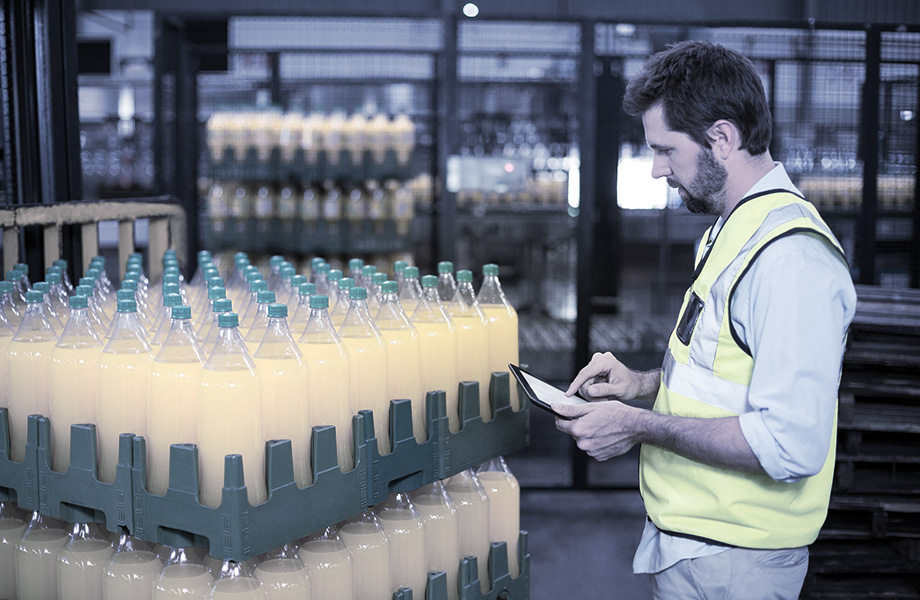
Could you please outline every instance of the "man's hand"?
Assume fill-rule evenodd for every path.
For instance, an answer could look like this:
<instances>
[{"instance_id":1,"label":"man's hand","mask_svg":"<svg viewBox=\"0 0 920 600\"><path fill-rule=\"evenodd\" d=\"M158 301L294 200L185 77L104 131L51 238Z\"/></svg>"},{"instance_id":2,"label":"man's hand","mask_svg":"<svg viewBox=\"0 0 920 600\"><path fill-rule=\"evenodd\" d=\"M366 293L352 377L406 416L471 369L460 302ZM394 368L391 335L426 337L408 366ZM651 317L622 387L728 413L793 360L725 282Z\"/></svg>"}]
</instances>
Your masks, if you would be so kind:
<instances>
[{"instance_id":1,"label":"man's hand","mask_svg":"<svg viewBox=\"0 0 920 600\"><path fill-rule=\"evenodd\" d=\"M570 418L570 420L556 418L556 428L569 434L575 439L578 447L597 460L602 461L624 454L639 441L637 437L639 421L647 411L629 406L617 401L606 401L586 404L579 406L553 403L552 408L558 414Z\"/></svg>"},{"instance_id":2,"label":"man's hand","mask_svg":"<svg viewBox=\"0 0 920 600\"><path fill-rule=\"evenodd\" d=\"M631 370L624 365L609 352L594 354L591 361L578 374L564 393L571 397L577 390L583 398L591 401L608 399L631 400L636 398L654 396L658 391L660 370L648 372L639 372Z\"/></svg>"}]
</instances>

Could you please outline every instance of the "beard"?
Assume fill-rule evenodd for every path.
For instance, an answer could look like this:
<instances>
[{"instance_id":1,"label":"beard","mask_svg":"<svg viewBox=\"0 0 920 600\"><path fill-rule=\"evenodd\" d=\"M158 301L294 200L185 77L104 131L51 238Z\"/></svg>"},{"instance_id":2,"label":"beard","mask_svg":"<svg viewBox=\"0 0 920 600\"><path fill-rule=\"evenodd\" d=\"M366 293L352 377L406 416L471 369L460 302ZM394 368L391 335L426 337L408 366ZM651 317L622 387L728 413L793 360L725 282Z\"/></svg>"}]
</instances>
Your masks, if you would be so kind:
<instances>
[{"instance_id":1,"label":"beard","mask_svg":"<svg viewBox=\"0 0 920 600\"><path fill-rule=\"evenodd\" d=\"M671 187L683 189L682 199L689 210L694 213L703 214L721 214L724 209L724 187L727 177L727 171L717 162L711 149L702 148L697 156L697 172L693 180L686 186L682 186L674 179L668 177L667 182Z\"/></svg>"}]
</instances>

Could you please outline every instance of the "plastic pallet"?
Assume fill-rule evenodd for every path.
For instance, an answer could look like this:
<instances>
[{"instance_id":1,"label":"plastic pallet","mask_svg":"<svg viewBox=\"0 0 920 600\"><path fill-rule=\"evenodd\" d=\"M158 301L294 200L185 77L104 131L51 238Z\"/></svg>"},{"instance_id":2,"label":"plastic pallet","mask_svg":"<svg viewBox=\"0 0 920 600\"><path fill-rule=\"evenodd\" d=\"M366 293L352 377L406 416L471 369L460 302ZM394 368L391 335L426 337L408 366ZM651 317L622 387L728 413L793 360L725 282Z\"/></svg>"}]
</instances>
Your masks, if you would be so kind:
<instances>
[{"instance_id":1,"label":"plastic pallet","mask_svg":"<svg viewBox=\"0 0 920 600\"><path fill-rule=\"evenodd\" d=\"M355 469L342 473L337 464L334 426L314 426L311 442L313 482L301 490L294 481L291 442L285 439L266 442L266 472L268 501L256 506L249 505L240 455L227 455L222 502L217 509L199 504L197 447L178 443L170 448L170 483L163 497L146 491L146 449L144 437L121 433L115 482L98 482L95 426L74 424L71 429L71 466L65 474L51 470L51 423L45 416L29 416L29 434L24 463L9 462L8 420L6 410L0 408L0 499L16 501L20 507L70 521L102 521L110 531L123 527L140 539L171 545L206 546L214 557L243 561L345 519L385 500L390 492L408 492L529 444L529 405L514 413L510 405L508 373L493 373L490 385L490 399L494 419L485 423L479 413L478 382L459 383L461 431L450 433L443 390L426 394L428 440L419 444L414 437L410 401L394 399L390 406L391 453L383 456L378 452L371 411L362 411L353 418Z\"/></svg>"}]
</instances>

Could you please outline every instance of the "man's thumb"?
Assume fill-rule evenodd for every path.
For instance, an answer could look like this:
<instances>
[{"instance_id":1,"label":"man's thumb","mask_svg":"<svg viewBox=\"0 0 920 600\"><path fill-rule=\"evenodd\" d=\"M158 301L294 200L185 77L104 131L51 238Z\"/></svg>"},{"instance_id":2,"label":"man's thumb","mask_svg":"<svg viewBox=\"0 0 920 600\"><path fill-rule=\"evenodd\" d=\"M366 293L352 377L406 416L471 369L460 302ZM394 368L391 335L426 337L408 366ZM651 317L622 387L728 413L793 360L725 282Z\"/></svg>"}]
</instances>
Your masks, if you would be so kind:
<instances>
[{"instance_id":1,"label":"man's thumb","mask_svg":"<svg viewBox=\"0 0 920 600\"><path fill-rule=\"evenodd\" d=\"M573 404L558 402L552 402L551 407L556 414L567 417L578 417L582 415L586 412L585 407Z\"/></svg>"}]
</instances>

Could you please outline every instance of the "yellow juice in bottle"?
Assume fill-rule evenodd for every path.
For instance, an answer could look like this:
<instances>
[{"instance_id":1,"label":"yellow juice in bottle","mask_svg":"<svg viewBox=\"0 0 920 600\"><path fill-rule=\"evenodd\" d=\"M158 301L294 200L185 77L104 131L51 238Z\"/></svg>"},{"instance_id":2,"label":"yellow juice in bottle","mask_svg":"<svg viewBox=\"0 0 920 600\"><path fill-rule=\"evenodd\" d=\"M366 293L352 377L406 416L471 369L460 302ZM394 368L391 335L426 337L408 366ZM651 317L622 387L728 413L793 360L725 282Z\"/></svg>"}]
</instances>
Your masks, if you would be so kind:
<instances>
[{"instance_id":1,"label":"yellow juice in bottle","mask_svg":"<svg viewBox=\"0 0 920 600\"><path fill-rule=\"evenodd\" d=\"M155 581L152 592L152 600L173 600L177 598L185 598L191 600L207 600L214 580L209 571L202 565L193 563L167 565Z\"/></svg>"},{"instance_id":2,"label":"yellow juice in bottle","mask_svg":"<svg viewBox=\"0 0 920 600\"><path fill-rule=\"evenodd\" d=\"M492 542L506 542L507 546L509 565L509 571L512 577L517 577L520 573L518 557L518 542L520 527L520 487L516 479L508 470L502 458L497 458L482 466L477 472L477 476L489 497L489 529Z\"/></svg>"},{"instance_id":3,"label":"yellow juice in bottle","mask_svg":"<svg viewBox=\"0 0 920 600\"><path fill-rule=\"evenodd\" d=\"M16 558L16 578L18 594L21 599L32 598L57 598L57 558L69 535L61 529L42 529L34 532L27 537L20 541Z\"/></svg>"},{"instance_id":4,"label":"yellow juice in bottle","mask_svg":"<svg viewBox=\"0 0 920 600\"><path fill-rule=\"evenodd\" d=\"M355 568L355 588L357 597L366 600L390 600L393 594L392 575L389 542L383 529L372 510L369 509L362 514L352 518L340 527L340 536L353 557Z\"/></svg>"},{"instance_id":5,"label":"yellow juice in bottle","mask_svg":"<svg viewBox=\"0 0 920 600\"><path fill-rule=\"evenodd\" d=\"M471 469L469 469L451 477L446 484L446 488L453 504L457 510L459 525L459 549L461 557L476 556L482 593L487 592L490 588L488 565L488 559L490 548L489 521L489 497Z\"/></svg>"},{"instance_id":6,"label":"yellow juice in bottle","mask_svg":"<svg viewBox=\"0 0 920 600\"><path fill-rule=\"evenodd\" d=\"M411 494L412 499L424 523L427 552L427 572L444 571L447 576L447 596L449 600L457 600L459 596L459 565L461 557L459 550L459 522L457 510L452 504L440 480L424 487Z\"/></svg>"},{"instance_id":7,"label":"yellow juice in bottle","mask_svg":"<svg viewBox=\"0 0 920 600\"><path fill-rule=\"evenodd\" d=\"M309 577L309 571L297 554L293 544L287 544L266 554L255 568L254 575L261 583L261 589L265 596L266 600L308 600L311 596L311 583Z\"/></svg>"},{"instance_id":8,"label":"yellow juice in bottle","mask_svg":"<svg viewBox=\"0 0 920 600\"><path fill-rule=\"evenodd\" d=\"M427 583L427 551L424 524L407 494L392 494L389 500L375 508L376 515L382 524L389 541L394 591L402 587L410 587L423 598Z\"/></svg>"},{"instance_id":9,"label":"yellow juice in bottle","mask_svg":"<svg viewBox=\"0 0 920 600\"><path fill-rule=\"evenodd\" d=\"M20 462L24 459L27 434L27 417L32 414L50 415L50 357L56 343L55 339L39 342L18 341L14 338L8 345L6 358L8 378L6 382L8 409L10 425L10 460Z\"/></svg>"},{"instance_id":10,"label":"yellow juice in bottle","mask_svg":"<svg viewBox=\"0 0 920 600\"><path fill-rule=\"evenodd\" d=\"M413 324L419 336L420 350L420 372L423 392L443 389L446 393L448 418L451 431L459 431L458 392L457 361L457 336L456 329L452 324L440 322L426 323L415 321Z\"/></svg>"},{"instance_id":11,"label":"yellow juice in bottle","mask_svg":"<svg viewBox=\"0 0 920 600\"><path fill-rule=\"evenodd\" d=\"M309 537L300 547L299 556L308 569L313 586L313 600L355 600L355 566L351 554L337 533L335 527L331 526L320 532Z\"/></svg>"},{"instance_id":12,"label":"yellow juice in bottle","mask_svg":"<svg viewBox=\"0 0 920 600\"><path fill-rule=\"evenodd\" d=\"M515 310L505 296L498 278L498 265L488 264L483 266L484 279L478 295L477 300L489 321L490 335L490 351L491 371L496 372L504 372L508 370L508 363L519 364L518 316ZM510 404L516 412L521 408L516 386L511 385Z\"/></svg>"},{"instance_id":13,"label":"yellow juice in bottle","mask_svg":"<svg viewBox=\"0 0 920 600\"><path fill-rule=\"evenodd\" d=\"M103 583L103 600L151 600L153 591L153 584L162 569L162 564L158 557L153 552L145 551L132 551L123 553L116 552L104 570Z\"/></svg>"},{"instance_id":14,"label":"yellow juice in bottle","mask_svg":"<svg viewBox=\"0 0 920 600\"><path fill-rule=\"evenodd\" d=\"M476 300L472 284L472 273L467 270L459 270L457 274L458 285L454 297L447 310L457 330L458 360L458 381L477 381L479 385L479 399L480 413L484 421L492 420L489 399L489 388L492 370L490 328L489 320Z\"/></svg>"},{"instance_id":15,"label":"yellow juice in bottle","mask_svg":"<svg viewBox=\"0 0 920 600\"><path fill-rule=\"evenodd\" d=\"M0 598L13 599L17 598L16 589L16 562L17 548L22 536L26 523L12 506L0 502Z\"/></svg>"},{"instance_id":16,"label":"yellow juice in bottle","mask_svg":"<svg viewBox=\"0 0 920 600\"><path fill-rule=\"evenodd\" d=\"M76 542L69 546L62 549L58 558L58 600L96 600L103 597L103 572L113 553L114 549L108 541L103 539L89 539Z\"/></svg>"}]
</instances>

